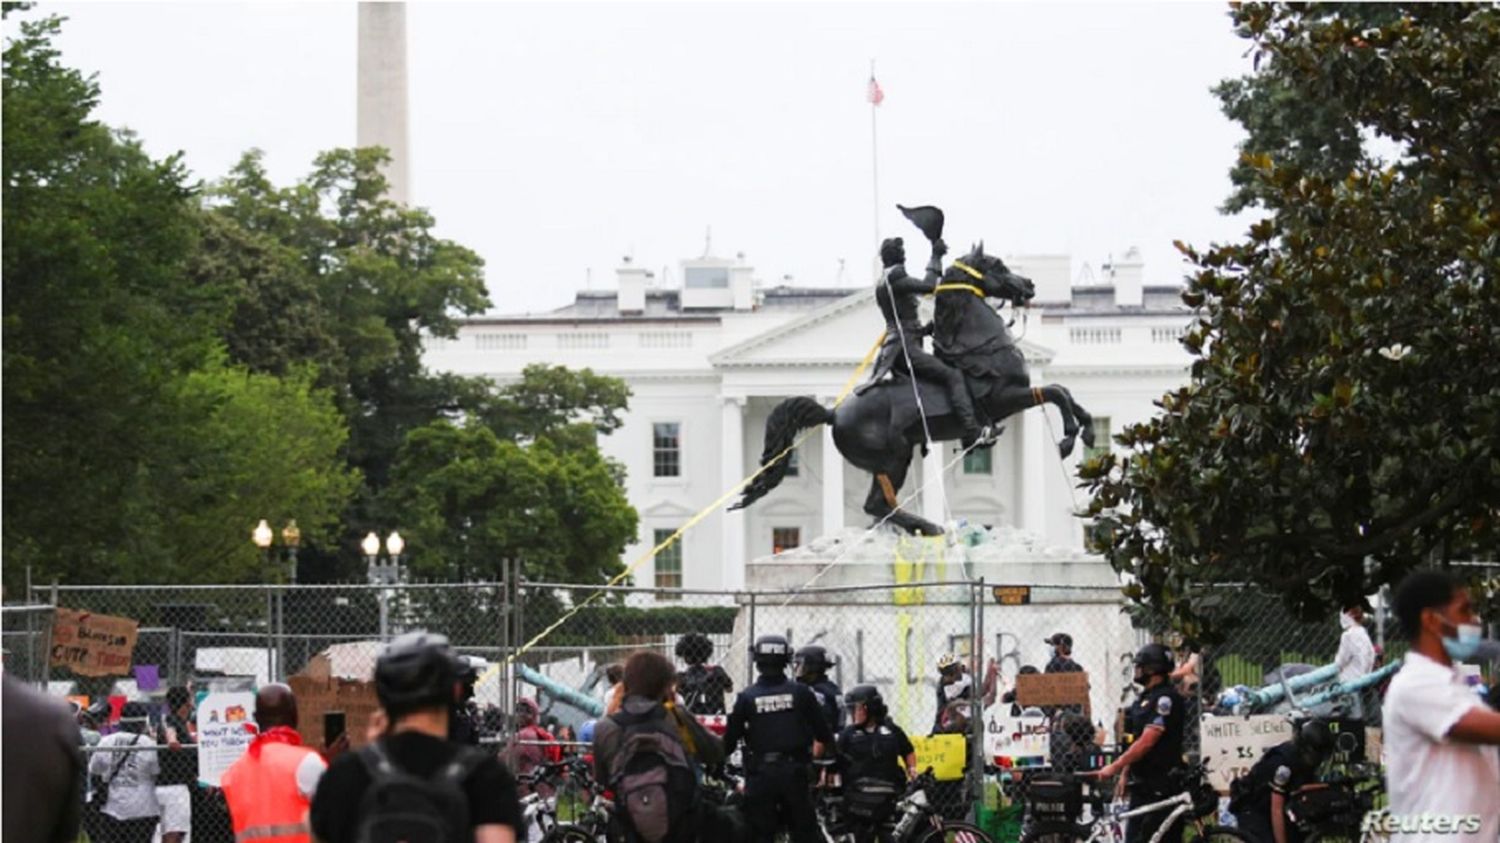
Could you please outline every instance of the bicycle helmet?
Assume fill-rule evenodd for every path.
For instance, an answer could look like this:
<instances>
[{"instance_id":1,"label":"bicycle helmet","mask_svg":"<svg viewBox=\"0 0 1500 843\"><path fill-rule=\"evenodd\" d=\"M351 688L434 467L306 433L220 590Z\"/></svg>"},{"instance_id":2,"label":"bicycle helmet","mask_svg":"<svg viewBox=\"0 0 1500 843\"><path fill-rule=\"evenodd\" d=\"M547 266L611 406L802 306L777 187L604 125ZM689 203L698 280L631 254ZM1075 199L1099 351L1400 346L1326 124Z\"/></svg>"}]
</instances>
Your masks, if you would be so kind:
<instances>
[{"instance_id":1,"label":"bicycle helmet","mask_svg":"<svg viewBox=\"0 0 1500 843\"><path fill-rule=\"evenodd\" d=\"M1294 737L1294 743L1301 760L1310 765L1318 765L1332 754L1335 748L1335 736L1327 724L1320 720L1309 720L1300 725Z\"/></svg>"},{"instance_id":2,"label":"bicycle helmet","mask_svg":"<svg viewBox=\"0 0 1500 843\"><path fill-rule=\"evenodd\" d=\"M700 633L693 632L682 636L678 641L675 647L675 653L677 657L689 665L699 665L704 664L711 658L713 650L713 644L708 637Z\"/></svg>"},{"instance_id":3,"label":"bicycle helmet","mask_svg":"<svg viewBox=\"0 0 1500 843\"><path fill-rule=\"evenodd\" d=\"M863 705L871 718L878 720L883 720L887 712L887 708L882 697L877 688L871 685L860 685L850 690L844 697L844 702L846 709L852 712L854 705Z\"/></svg>"},{"instance_id":4,"label":"bicycle helmet","mask_svg":"<svg viewBox=\"0 0 1500 843\"><path fill-rule=\"evenodd\" d=\"M827 657L826 648L818 645L809 645L796 651L795 660L798 674L801 675L805 672L809 674L819 674L824 673L835 663Z\"/></svg>"},{"instance_id":5,"label":"bicycle helmet","mask_svg":"<svg viewBox=\"0 0 1500 843\"><path fill-rule=\"evenodd\" d=\"M1168 674L1173 670L1174 661L1170 651L1164 645L1157 643L1150 643L1141 648L1134 657L1134 665L1145 670L1148 675L1155 673Z\"/></svg>"},{"instance_id":6,"label":"bicycle helmet","mask_svg":"<svg viewBox=\"0 0 1500 843\"><path fill-rule=\"evenodd\" d=\"M597 720L591 719L584 722L579 728L577 739L580 743L591 744L593 743Z\"/></svg>"},{"instance_id":7,"label":"bicycle helmet","mask_svg":"<svg viewBox=\"0 0 1500 843\"><path fill-rule=\"evenodd\" d=\"M756 639L752 648L752 656L757 669L766 672L783 671L788 664L791 654L791 646L785 637L780 635L765 635Z\"/></svg>"},{"instance_id":8,"label":"bicycle helmet","mask_svg":"<svg viewBox=\"0 0 1500 843\"><path fill-rule=\"evenodd\" d=\"M393 715L430 706L451 704L453 697L453 686L458 677L459 667L445 635L416 631L399 636L391 642L377 660L375 667L376 694L382 706Z\"/></svg>"},{"instance_id":9,"label":"bicycle helmet","mask_svg":"<svg viewBox=\"0 0 1500 843\"><path fill-rule=\"evenodd\" d=\"M937 665L939 672L946 672L956 667L961 667L961 660L957 655L950 653L945 653L938 658Z\"/></svg>"}]
</instances>

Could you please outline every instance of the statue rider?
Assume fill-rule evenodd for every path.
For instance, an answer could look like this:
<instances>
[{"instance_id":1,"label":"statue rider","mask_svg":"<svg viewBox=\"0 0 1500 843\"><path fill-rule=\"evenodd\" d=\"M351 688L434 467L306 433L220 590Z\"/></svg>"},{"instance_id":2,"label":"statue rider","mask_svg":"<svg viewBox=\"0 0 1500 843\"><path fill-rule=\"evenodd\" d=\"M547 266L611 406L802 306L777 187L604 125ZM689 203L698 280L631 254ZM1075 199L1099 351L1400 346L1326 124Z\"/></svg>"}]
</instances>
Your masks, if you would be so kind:
<instances>
[{"instance_id":1,"label":"statue rider","mask_svg":"<svg viewBox=\"0 0 1500 843\"><path fill-rule=\"evenodd\" d=\"M941 259L947 247L939 237L932 240L932 253L923 279L912 278L905 269L905 251L902 237L892 237L883 241L880 250L883 272L876 286L876 300L886 323L886 338L875 377L879 377L892 368L908 371L915 378L933 381L945 389L954 412L963 429L962 444L966 450L981 440L982 433L963 373L924 350L921 338L930 333L931 327L921 325L918 314L918 296L934 293L942 272Z\"/></svg>"}]
</instances>

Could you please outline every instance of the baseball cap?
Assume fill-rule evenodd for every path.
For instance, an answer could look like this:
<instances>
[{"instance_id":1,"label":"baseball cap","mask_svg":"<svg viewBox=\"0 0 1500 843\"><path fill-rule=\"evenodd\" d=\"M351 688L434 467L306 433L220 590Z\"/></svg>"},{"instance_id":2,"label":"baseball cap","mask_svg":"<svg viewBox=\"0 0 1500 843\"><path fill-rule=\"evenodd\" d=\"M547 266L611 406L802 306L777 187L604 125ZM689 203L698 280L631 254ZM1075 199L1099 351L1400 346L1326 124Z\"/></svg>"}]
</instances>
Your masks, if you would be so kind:
<instances>
[{"instance_id":1,"label":"baseball cap","mask_svg":"<svg viewBox=\"0 0 1500 843\"><path fill-rule=\"evenodd\" d=\"M1073 638L1067 633L1060 632L1044 640L1044 643L1055 646L1064 646L1070 648L1073 646Z\"/></svg>"}]
</instances>

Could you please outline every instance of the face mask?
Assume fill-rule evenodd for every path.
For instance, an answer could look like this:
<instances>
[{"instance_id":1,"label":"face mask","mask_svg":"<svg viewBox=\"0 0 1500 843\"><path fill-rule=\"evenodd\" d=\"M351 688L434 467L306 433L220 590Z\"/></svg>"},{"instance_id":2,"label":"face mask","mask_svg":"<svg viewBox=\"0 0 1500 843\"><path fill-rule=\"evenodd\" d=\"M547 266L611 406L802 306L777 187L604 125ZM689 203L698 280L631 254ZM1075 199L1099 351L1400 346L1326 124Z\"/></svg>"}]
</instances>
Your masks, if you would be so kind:
<instances>
[{"instance_id":1,"label":"face mask","mask_svg":"<svg viewBox=\"0 0 1500 843\"><path fill-rule=\"evenodd\" d=\"M1457 638L1443 637L1442 642L1445 651L1451 659L1459 661L1466 661L1471 659L1475 656L1482 641L1482 628L1477 624L1453 624L1445 620L1446 625L1454 626Z\"/></svg>"}]
</instances>

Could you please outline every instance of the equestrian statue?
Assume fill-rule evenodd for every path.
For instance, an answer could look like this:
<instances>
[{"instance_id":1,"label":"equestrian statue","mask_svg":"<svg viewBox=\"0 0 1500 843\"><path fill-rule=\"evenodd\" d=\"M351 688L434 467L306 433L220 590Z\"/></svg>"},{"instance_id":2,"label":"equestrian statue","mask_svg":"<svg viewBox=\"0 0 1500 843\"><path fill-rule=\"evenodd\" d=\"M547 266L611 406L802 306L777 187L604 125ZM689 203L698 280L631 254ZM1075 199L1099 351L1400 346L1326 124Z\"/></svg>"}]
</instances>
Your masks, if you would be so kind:
<instances>
[{"instance_id":1,"label":"equestrian statue","mask_svg":"<svg viewBox=\"0 0 1500 843\"><path fill-rule=\"evenodd\" d=\"M984 253L982 241L944 271L941 266L943 213L935 207L898 208L921 229L933 245L933 256L921 281L906 274L904 246L899 237L886 240L880 248L884 269L876 287L876 299L888 328L871 380L832 410L809 397L793 397L775 406L767 421L761 464L766 469L747 488L732 509L746 508L776 488L785 477L788 460L779 458L805 429L830 423L836 448L848 461L874 475L863 511L913 534L942 535L942 527L899 508L898 493L906 480L914 447L933 441L961 440L965 450L992 445L1001 420L1023 410L1051 402L1061 413L1064 436L1057 447L1064 458L1070 455L1078 438L1093 446L1092 418L1062 385L1033 386L1022 353L1005 320L989 299L1024 307L1035 294L1033 282L1009 270L1001 259ZM932 324L923 326L917 316L917 297L926 293L936 297ZM931 355L921 349L924 336L934 339Z\"/></svg>"}]
</instances>

